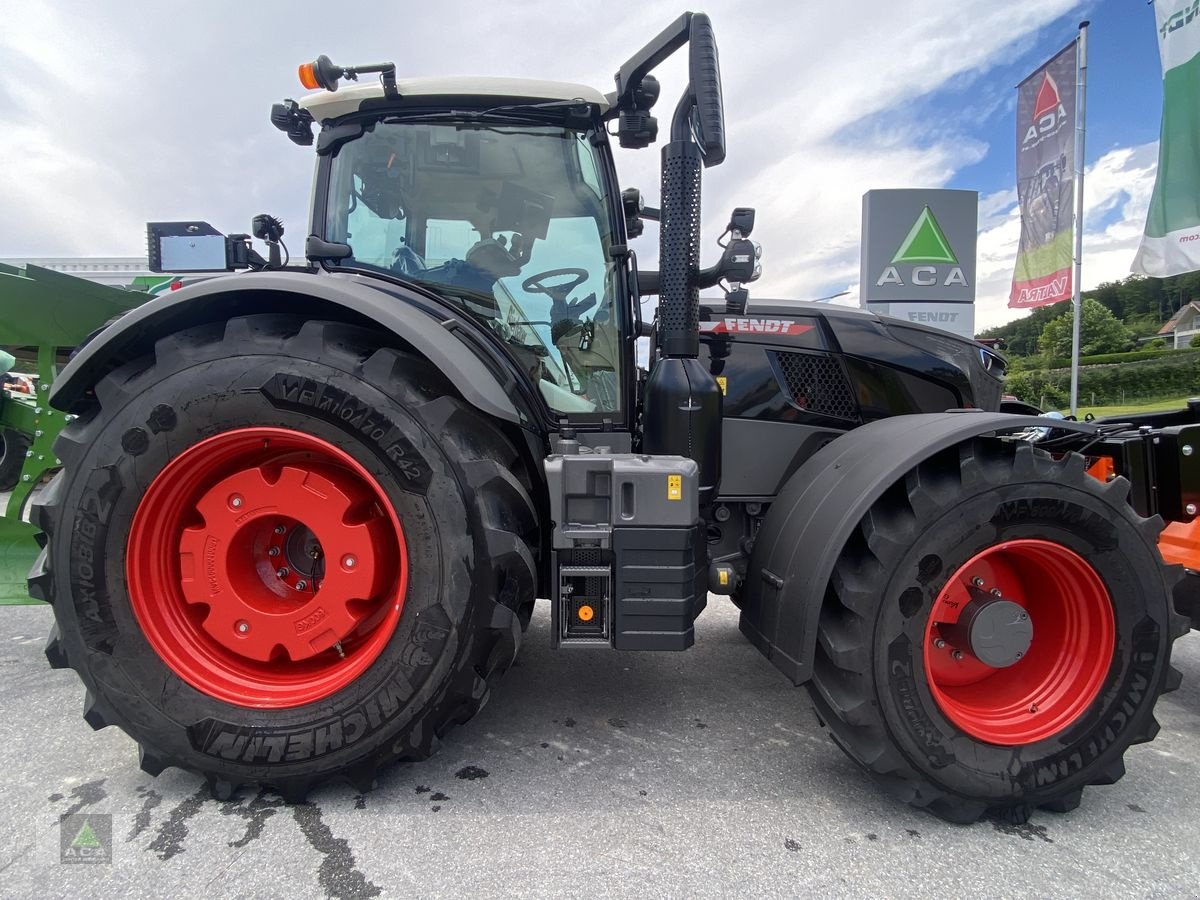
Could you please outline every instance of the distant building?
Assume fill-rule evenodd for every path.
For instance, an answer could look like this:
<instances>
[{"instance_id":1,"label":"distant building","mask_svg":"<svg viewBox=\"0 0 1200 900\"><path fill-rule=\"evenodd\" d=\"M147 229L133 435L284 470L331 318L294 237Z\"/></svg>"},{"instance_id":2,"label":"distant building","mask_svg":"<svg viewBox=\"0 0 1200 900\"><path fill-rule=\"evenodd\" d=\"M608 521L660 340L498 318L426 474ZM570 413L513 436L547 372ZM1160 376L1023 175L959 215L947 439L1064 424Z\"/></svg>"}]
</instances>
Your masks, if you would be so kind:
<instances>
[{"instance_id":1,"label":"distant building","mask_svg":"<svg viewBox=\"0 0 1200 900\"><path fill-rule=\"evenodd\" d=\"M1159 336L1166 339L1171 347L1175 349L1184 349L1189 347L1191 341L1195 336L1200 335L1200 301L1191 301L1180 308L1162 327L1158 332Z\"/></svg>"},{"instance_id":2,"label":"distant building","mask_svg":"<svg viewBox=\"0 0 1200 900\"><path fill-rule=\"evenodd\" d=\"M146 257L65 257L31 258L0 258L0 264L16 267L32 265L115 287L131 287L145 291L168 280L171 276L150 272Z\"/></svg>"}]
</instances>

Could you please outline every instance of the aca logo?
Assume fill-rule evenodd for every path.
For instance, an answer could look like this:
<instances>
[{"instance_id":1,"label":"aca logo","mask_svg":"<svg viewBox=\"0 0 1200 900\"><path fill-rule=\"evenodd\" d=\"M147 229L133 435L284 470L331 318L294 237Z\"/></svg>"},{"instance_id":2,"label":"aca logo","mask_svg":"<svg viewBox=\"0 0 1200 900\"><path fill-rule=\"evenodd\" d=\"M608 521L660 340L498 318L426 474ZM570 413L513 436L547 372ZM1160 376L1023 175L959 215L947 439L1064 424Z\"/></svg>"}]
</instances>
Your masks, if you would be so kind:
<instances>
[{"instance_id":1,"label":"aca logo","mask_svg":"<svg viewBox=\"0 0 1200 900\"><path fill-rule=\"evenodd\" d=\"M939 285L944 287L969 285L953 250L929 206L925 206L910 229L891 260L891 264L885 267L875 284L881 287L887 285L930 287Z\"/></svg>"},{"instance_id":2,"label":"aca logo","mask_svg":"<svg viewBox=\"0 0 1200 900\"><path fill-rule=\"evenodd\" d=\"M1031 121L1023 137L1021 147L1023 151L1037 146L1045 140L1052 137L1069 124L1067 113L1061 100L1057 84L1047 70L1035 99L1034 108Z\"/></svg>"}]
</instances>

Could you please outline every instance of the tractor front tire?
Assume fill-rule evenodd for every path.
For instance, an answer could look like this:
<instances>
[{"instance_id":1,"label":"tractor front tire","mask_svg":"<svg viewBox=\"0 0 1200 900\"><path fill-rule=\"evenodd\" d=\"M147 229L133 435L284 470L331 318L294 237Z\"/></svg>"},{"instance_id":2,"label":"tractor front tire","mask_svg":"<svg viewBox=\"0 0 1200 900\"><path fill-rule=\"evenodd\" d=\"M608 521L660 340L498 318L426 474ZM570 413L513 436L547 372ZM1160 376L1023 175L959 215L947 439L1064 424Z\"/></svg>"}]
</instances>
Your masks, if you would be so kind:
<instances>
[{"instance_id":1,"label":"tractor front tire","mask_svg":"<svg viewBox=\"0 0 1200 900\"><path fill-rule=\"evenodd\" d=\"M46 649L52 666L75 668L86 688L85 719L95 728L118 725L139 743L142 768L154 775L172 765L204 774L219 798L243 784L260 783L297 802L315 785L339 776L366 790L383 764L431 755L444 732L482 708L492 682L513 660L536 593L536 515L518 454L501 431L461 402L438 370L358 327L283 315L256 315L189 329L157 342L152 354L115 369L96 384L94 403L65 428L55 447L64 467L34 510L34 521L49 538L30 576L30 594L52 603L56 624Z\"/></svg>"},{"instance_id":2,"label":"tractor front tire","mask_svg":"<svg viewBox=\"0 0 1200 900\"><path fill-rule=\"evenodd\" d=\"M1105 485L1086 474L1083 457L1071 453L1058 460L1024 443L979 439L922 462L872 506L840 553L821 613L811 692L817 712L838 745L902 799L950 821L969 823L984 815L1024 822L1037 807L1060 812L1076 808L1086 785L1115 783L1124 773L1123 754L1130 745L1151 740L1159 729L1152 712L1159 695L1178 686L1180 674L1169 665L1172 643L1187 627L1169 601L1177 573L1163 564L1156 542L1162 520L1140 518L1127 503L1129 484L1122 478Z\"/></svg>"}]
</instances>

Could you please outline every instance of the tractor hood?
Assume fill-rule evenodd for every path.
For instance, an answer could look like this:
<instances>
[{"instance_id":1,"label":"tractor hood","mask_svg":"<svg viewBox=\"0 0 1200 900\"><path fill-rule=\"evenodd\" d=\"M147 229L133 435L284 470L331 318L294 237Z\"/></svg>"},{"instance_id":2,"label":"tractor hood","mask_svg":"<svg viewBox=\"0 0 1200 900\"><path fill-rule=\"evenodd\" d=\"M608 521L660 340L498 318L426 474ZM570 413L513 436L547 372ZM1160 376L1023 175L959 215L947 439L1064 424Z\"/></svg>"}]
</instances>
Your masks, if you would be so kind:
<instances>
[{"instance_id":1,"label":"tractor hood","mask_svg":"<svg viewBox=\"0 0 1200 900\"><path fill-rule=\"evenodd\" d=\"M1005 371L1005 360L988 347L945 331L879 315L860 309L806 301L752 300L746 315L726 314L724 305L702 300L701 337L716 370L747 366L759 355L775 372L785 394L803 395L808 410L816 403L813 388L799 389L789 374L824 366L823 384L828 388L835 375L846 384L839 390L844 400L823 407L845 413L842 418L864 421L905 412L936 412L959 406L998 410ZM727 391L727 413L739 406ZM751 383L766 381L757 373L746 378ZM763 348L758 354L750 349L755 346ZM826 366L822 358L833 360Z\"/></svg>"}]
</instances>

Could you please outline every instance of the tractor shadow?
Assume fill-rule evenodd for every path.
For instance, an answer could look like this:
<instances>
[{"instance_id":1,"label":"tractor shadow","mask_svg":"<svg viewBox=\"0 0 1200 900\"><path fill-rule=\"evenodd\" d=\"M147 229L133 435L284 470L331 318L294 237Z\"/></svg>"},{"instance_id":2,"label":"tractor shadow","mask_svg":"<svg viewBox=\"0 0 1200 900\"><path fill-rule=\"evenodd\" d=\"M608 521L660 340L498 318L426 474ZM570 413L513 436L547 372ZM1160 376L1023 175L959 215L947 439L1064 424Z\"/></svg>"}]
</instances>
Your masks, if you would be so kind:
<instances>
[{"instance_id":1,"label":"tractor shadow","mask_svg":"<svg viewBox=\"0 0 1200 900\"><path fill-rule=\"evenodd\" d=\"M379 797L423 797L431 808L441 794L440 812L450 811L449 797L465 795L495 812L521 812L529 802L588 811L652 797L670 803L695 796L741 803L772 803L824 795L832 803L846 804L847 784L874 808L880 799L875 788L821 731L805 690L793 687L737 630L738 612L725 598L714 597L698 621L695 647L683 653L642 653L580 648L550 649L549 607L540 602L516 664L500 681L480 715L448 733L438 754L426 762L394 765L378 775Z\"/></svg>"}]
</instances>

